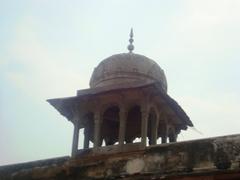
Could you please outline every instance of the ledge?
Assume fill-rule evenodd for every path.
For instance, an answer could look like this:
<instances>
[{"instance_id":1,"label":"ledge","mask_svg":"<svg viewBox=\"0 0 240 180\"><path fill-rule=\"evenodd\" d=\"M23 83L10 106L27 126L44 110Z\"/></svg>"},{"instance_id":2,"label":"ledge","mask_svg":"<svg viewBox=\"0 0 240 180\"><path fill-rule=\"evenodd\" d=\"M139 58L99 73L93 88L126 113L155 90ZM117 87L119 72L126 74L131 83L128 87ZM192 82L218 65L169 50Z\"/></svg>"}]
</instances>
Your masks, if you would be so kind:
<instances>
[{"instance_id":1,"label":"ledge","mask_svg":"<svg viewBox=\"0 0 240 180\"><path fill-rule=\"evenodd\" d=\"M116 179L120 178L127 179L182 179L212 179L216 178L231 179L240 179L240 135L232 135L230 136L226 136L190 141L175 143L164 144L146 147L145 149L122 152L114 152L109 153L107 149L111 149L115 150L115 146L109 147L99 148L100 153L88 155L80 155L76 158L64 159L63 157L61 163L56 160L44 160L40 163L34 162L27 163L23 165L18 165L4 166L0 167L0 179L60 179L58 178L75 180L76 179Z\"/></svg>"}]
</instances>

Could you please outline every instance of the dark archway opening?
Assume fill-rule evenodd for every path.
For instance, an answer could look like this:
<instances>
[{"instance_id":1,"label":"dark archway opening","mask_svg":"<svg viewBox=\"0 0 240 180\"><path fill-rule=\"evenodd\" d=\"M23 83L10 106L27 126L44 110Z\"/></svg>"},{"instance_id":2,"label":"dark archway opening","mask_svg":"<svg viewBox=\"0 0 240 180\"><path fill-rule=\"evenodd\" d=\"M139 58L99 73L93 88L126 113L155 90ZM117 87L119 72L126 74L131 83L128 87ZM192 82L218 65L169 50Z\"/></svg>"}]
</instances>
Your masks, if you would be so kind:
<instances>
[{"instance_id":1,"label":"dark archway opening","mask_svg":"<svg viewBox=\"0 0 240 180\"><path fill-rule=\"evenodd\" d=\"M111 106L104 111L103 115L103 119L101 132L101 136L104 141L106 146L116 144L114 143L118 142L119 130L119 107L117 106Z\"/></svg>"},{"instance_id":2,"label":"dark archway opening","mask_svg":"<svg viewBox=\"0 0 240 180\"><path fill-rule=\"evenodd\" d=\"M131 143L135 142L136 138L141 138L141 110L140 106L136 105L129 109L127 117L126 126L126 130L125 139L126 143ZM139 141L139 140L140 139L136 140Z\"/></svg>"}]
</instances>

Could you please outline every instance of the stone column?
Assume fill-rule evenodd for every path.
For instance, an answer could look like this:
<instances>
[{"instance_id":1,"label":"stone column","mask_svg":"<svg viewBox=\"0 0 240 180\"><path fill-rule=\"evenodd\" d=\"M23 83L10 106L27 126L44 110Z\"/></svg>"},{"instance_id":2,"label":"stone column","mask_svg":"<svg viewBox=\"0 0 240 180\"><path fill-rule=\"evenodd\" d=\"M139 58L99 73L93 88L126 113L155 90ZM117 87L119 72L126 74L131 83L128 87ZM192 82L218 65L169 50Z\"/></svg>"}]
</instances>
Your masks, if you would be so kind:
<instances>
[{"instance_id":1,"label":"stone column","mask_svg":"<svg viewBox=\"0 0 240 180\"><path fill-rule=\"evenodd\" d=\"M166 124L164 124L164 128L163 128L164 130L163 134L161 138L162 140L162 144L165 143L167 143L168 131L168 125Z\"/></svg>"},{"instance_id":2,"label":"stone column","mask_svg":"<svg viewBox=\"0 0 240 180\"><path fill-rule=\"evenodd\" d=\"M148 122L148 113L147 108L146 106L142 106L141 109L141 142L143 147L147 146L146 145L147 136Z\"/></svg>"},{"instance_id":3,"label":"stone column","mask_svg":"<svg viewBox=\"0 0 240 180\"><path fill-rule=\"evenodd\" d=\"M94 114L94 148L99 147L100 145L100 138L101 140L100 136L101 136L100 134L101 124L100 120L101 122L100 115L100 111L96 111Z\"/></svg>"},{"instance_id":4,"label":"stone column","mask_svg":"<svg viewBox=\"0 0 240 180\"><path fill-rule=\"evenodd\" d=\"M175 128L173 127L172 126L171 131L169 134L169 142L176 142L176 137Z\"/></svg>"},{"instance_id":5,"label":"stone column","mask_svg":"<svg viewBox=\"0 0 240 180\"><path fill-rule=\"evenodd\" d=\"M120 116L119 121L120 119L119 134L119 145L121 146L123 145L125 140L126 126L126 120L127 116L126 115L126 111L124 106L122 106L121 108L120 106L119 118Z\"/></svg>"},{"instance_id":6,"label":"stone column","mask_svg":"<svg viewBox=\"0 0 240 180\"><path fill-rule=\"evenodd\" d=\"M176 142L176 139L174 134L170 134L172 135L169 135L169 142Z\"/></svg>"},{"instance_id":7,"label":"stone column","mask_svg":"<svg viewBox=\"0 0 240 180\"><path fill-rule=\"evenodd\" d=\"M84 131L84 149L88 149L89 147L89 135L87 130L85 126Z\"/></svg>"},{"instance_id":8,"label":"stone column","mask_svg":"<svg viewBox=\"0 0 240 180\"><path fill-rule=\"evenodd\" d=\"M162 141L162 145L164 143L167 143L167 136L163 136L161 137Z\"/></svg>"},{"instance_id":9,"label":"stone column","mask_svg":"<svg viewBox=\"0 0 240 180\"><path fill-rule=\"evenodd\" d=\"M151 132L152 130L151 135L151 145L156 145L157 143L157 139L158 125L157 121L156 119L153 123L152 121L151 128Z\"/></svg>"},{"instance_id":10,"label":"stone column","mask_svg":"<svg viewBox=\"0 0 240 180\"><path fill-rule=\"evenodd\" d=\"M175 137L174 142L177 142L178 135L175 131L175 134L174 139Z\"/></svg>"},{"instance_id":11,"label":"stone column","mask_svg":"<svg viewBox=\"0 0 240 180\"><path fill-rule=\"evenodd\" d=\"M73 135L72 150L72 155L73 157L76 156L78 149L79 134L79 123L77 120L74 124L74 131Z\"/></svg>"}]
</instances>

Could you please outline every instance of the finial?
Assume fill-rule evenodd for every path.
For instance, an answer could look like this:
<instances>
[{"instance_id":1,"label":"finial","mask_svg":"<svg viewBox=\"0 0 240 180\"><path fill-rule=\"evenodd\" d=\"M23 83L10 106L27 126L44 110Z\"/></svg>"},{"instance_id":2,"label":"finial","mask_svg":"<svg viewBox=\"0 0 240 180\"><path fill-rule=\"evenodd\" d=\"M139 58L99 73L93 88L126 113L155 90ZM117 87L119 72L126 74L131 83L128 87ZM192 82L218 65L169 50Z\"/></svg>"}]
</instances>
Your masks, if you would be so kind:
<instances>
[{"instance_id":1,"label":"finial","mask_svg":"<svg viewBox=\"0 0 240 180\"><path fill-rule=\"evenodd\" d=\"M133 44L132 44L134 40L133 39L133 28L131 28L130 35L130 39L129 40L130 44L128 46L129 53L133 53L131 52L135 49L134 48Z\"/></svg>"}]
</instances>

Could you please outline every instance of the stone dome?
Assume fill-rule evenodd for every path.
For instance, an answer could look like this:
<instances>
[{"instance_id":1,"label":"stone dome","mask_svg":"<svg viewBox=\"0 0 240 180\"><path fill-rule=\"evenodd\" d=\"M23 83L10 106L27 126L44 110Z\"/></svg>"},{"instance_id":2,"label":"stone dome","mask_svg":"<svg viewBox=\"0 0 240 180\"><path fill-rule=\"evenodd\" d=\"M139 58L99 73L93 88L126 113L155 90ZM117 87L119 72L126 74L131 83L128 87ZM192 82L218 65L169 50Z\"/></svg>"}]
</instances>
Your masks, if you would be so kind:
<instances>
[{"instance_id":1,"label":"stone dome","mask_svg":"<svg viewBox=\"0 0 240 180\"><path fill-rule=\"evenodd\" d=\"M158 82L161 84L164 91L167 92L167 83L166 78L164 72L156 62L142 55L137 54L133 53L122 53L120 54L113 55L105 59L95 68L90 80L90 88L109 86L118 84L141 83L145 83Z\"/></svg>"}]
</instances>

